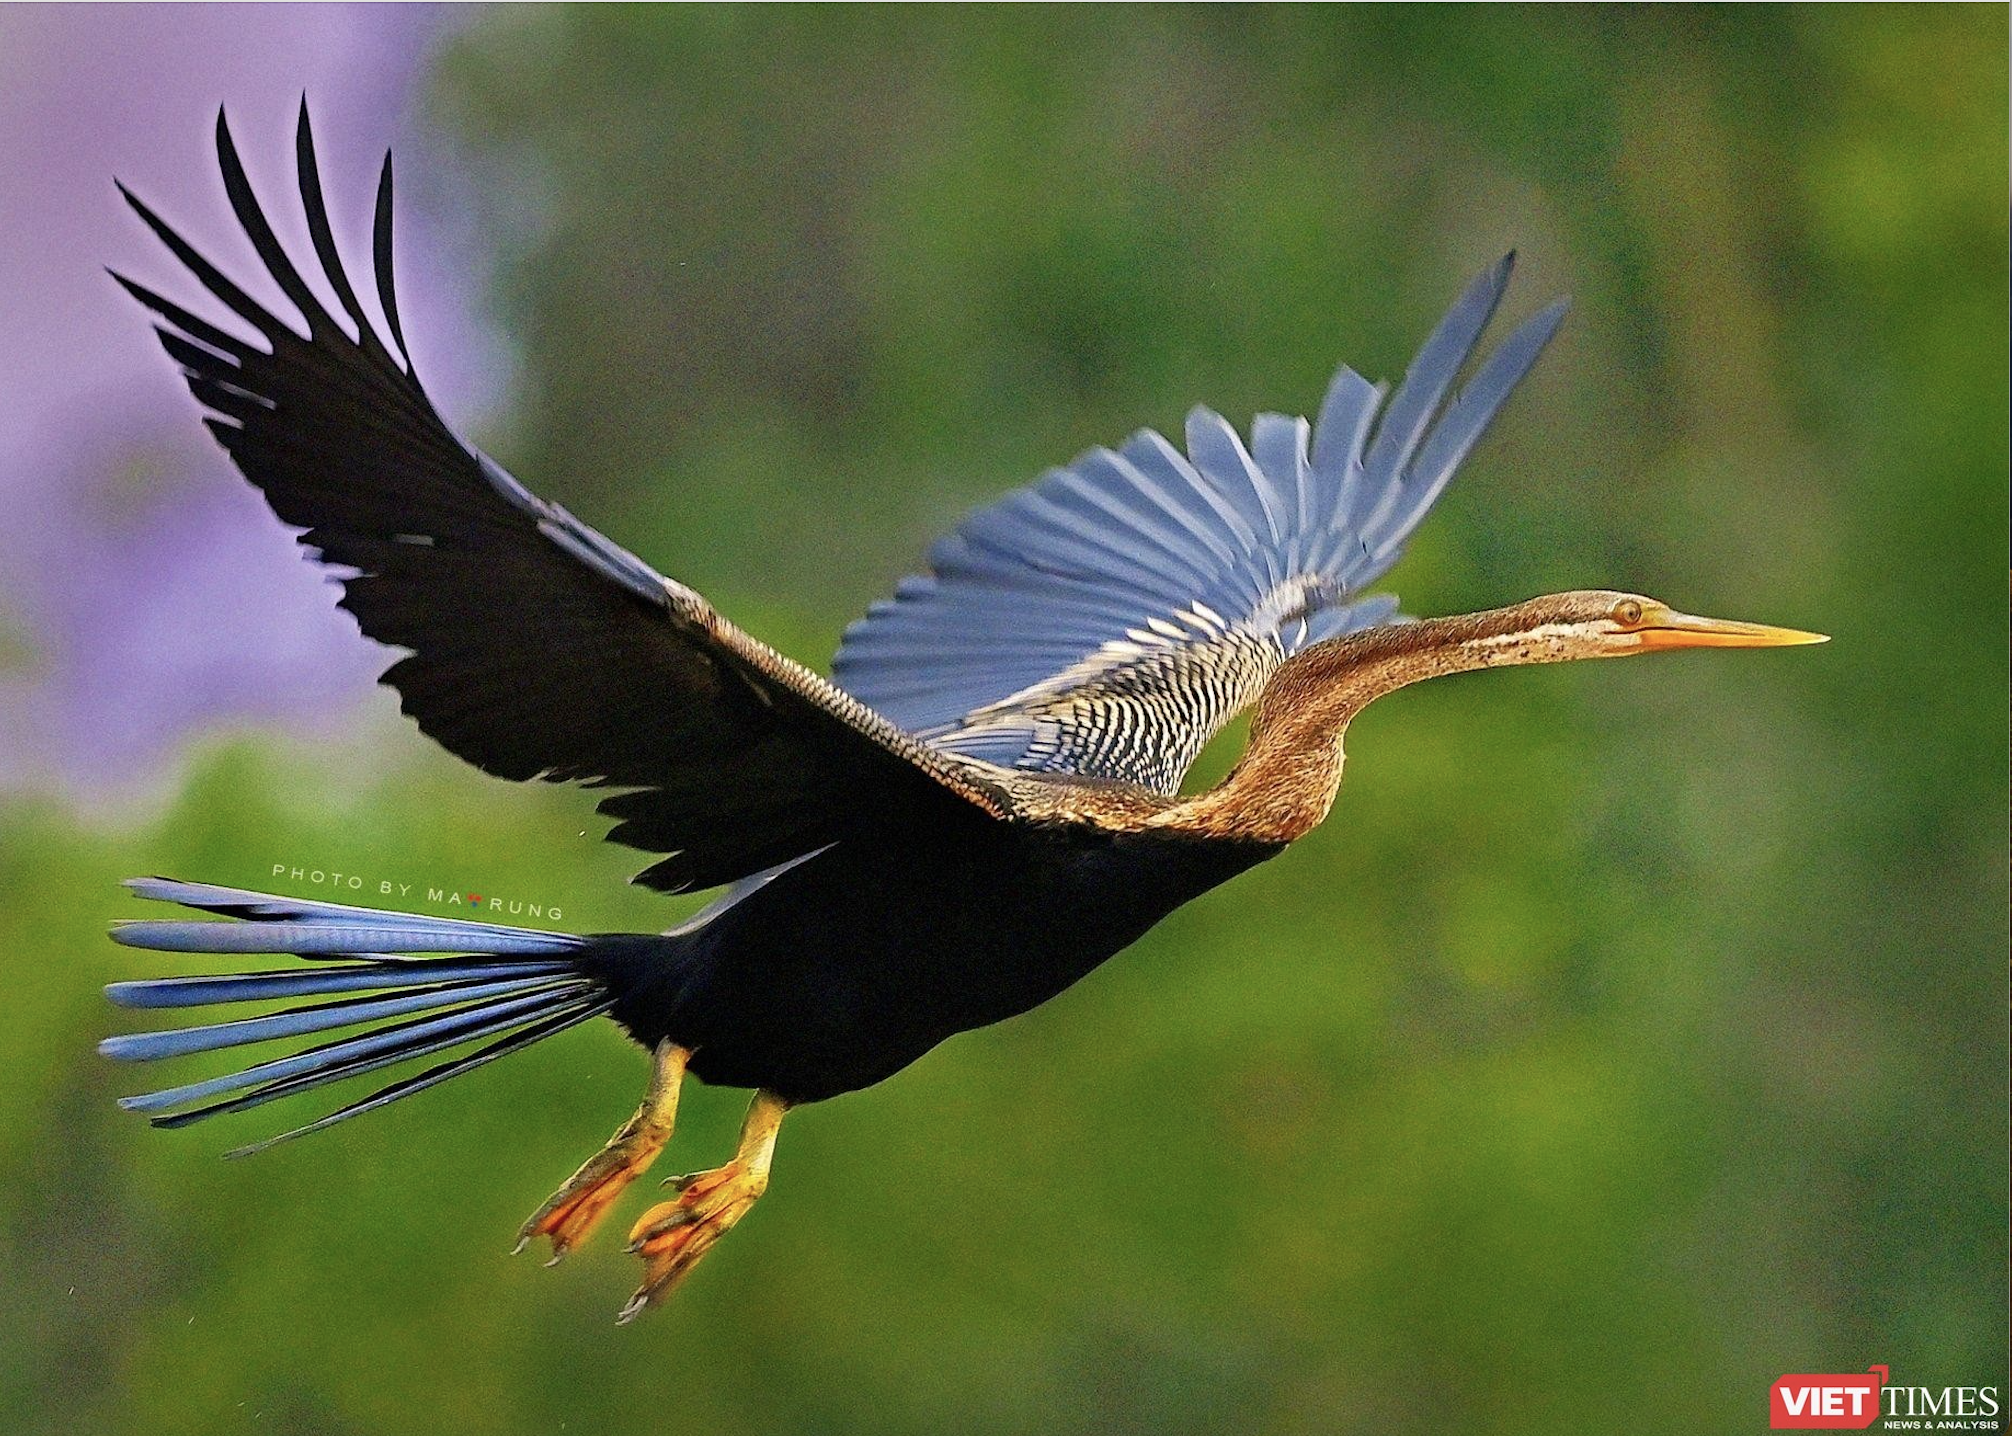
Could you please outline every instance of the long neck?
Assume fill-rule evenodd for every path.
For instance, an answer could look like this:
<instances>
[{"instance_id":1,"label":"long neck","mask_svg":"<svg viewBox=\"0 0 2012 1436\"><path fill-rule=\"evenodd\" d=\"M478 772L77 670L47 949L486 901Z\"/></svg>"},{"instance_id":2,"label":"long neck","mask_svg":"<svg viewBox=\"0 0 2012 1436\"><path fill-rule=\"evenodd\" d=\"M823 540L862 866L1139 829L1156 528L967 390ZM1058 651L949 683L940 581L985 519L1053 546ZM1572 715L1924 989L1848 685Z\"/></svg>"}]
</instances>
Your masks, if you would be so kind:
<instances>
[{"instance_id":1,"label":"long neck","mask_svg":"<svg viewBox=\"0 0 2012 1436\"><path fill-rule=\"evenodd\" d=\"M1210 836L1283 844L1295 840L1323 821L1334 802L1344 766L1343 738L1349 721L1373 700L1410 684L1444 675L1500 665L1548 661L1573 655L1551 651L1540 635L1530 635L1526 605L1474 614L1379 628L1330 640L1298 654L1279 669L1261 694L1246 751L1231 773L1215 788L1166 809L1154 822Z\"/></svg>"}]
</instances>

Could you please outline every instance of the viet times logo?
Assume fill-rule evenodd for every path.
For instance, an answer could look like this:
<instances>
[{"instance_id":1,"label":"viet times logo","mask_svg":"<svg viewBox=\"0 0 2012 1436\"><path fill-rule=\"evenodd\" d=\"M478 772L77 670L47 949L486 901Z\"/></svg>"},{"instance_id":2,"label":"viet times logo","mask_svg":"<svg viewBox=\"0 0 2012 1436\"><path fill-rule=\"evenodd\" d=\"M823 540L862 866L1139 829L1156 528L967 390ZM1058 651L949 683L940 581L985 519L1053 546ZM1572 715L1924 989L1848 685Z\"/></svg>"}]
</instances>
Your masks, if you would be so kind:
<instances>
[{"instance_id":1,"label":"viet times logo","mask_svg":"<svg viewBox=\"0 0 2012 1436\"><path fill-rule=\"evenodd\" d=\"M1864 1429L1881 1415L1879 1395L1889 1373L1885 1365L1874 1365L1866 1375L1829 1375L1791 1374L1777 1378L1770 1391L1771 1428L1776 1429Z\"/></svg>"},{"instance_id":2,"label":"viet times logo","mask_svg":"<svg viewBox=\"0 0 2012 1436\"><path fill-rule=\"evenodd\" d=\"M1772 1429L1867 1429L1880 1420L1883 1430L2000 1432L2003 1428L1998 1388L1977 1386L1915 1387L1891 1385L1889 1367L1875 1364L1862 1374L1790 1374L1779 1377L1770 1388L1770 1425Z\"/></svg>"}]
</instances>

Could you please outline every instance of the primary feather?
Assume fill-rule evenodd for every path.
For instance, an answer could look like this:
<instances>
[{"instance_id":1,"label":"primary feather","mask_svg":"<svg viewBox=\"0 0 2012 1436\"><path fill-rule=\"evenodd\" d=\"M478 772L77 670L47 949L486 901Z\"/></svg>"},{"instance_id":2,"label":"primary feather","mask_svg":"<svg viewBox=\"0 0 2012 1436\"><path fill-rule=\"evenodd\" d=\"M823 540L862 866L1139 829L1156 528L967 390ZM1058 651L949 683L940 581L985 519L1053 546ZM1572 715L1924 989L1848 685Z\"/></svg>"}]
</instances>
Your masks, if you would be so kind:
<instances>
[{"instance_id":1,"label":"primary feather","mask_svg":"<svg viewBox=\"0 0 2012 1436\"><path fill-rule=\"evenodd\" d=\"M260 348L123 275L118 282L162 320L161 343L181 367L215 437L312 554L342 571L343 603L369 637L409 651L383 675L423 730L457 755L502 778L572 781L627 789L604 800L614 840L664 855L640 880L668 891L732 882L859 833L885 811L998 813L1000 803L975 767L924 745L863 704L729 624L702 598L523 486L451 431L430 403L405 350L392 268L390 164L381 178L374 224L374 275L389 343L364 310L332 238L304 103L296 135L299 196L321 276L354 332L324 306L276 236L250 185L222 114L216 125L217 154L229 202L270 277L300 316L305 334L261 305L129 191L125 196L143 221L216 302L262 338Z\"/></svg>"}]
</instances>

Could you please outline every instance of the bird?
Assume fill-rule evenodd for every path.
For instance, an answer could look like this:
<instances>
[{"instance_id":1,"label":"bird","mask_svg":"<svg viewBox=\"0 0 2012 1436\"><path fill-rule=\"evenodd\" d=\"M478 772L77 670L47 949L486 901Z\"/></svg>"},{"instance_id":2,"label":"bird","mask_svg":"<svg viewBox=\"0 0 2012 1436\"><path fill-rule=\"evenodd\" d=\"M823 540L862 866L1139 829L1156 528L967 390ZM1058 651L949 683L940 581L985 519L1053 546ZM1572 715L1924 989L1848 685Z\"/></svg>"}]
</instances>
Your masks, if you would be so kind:
<instances>
[{"instance_id":1,"label":"bird","mask_svg":"<svg viewBox=\"0 0 2012 1436\"><path fill-rule=\"evenodd\" d=\"M671 1141L684 1078L754 1091L734 1153L720 1165L685 1176L629 1232L644 1273L620 1320L658 1304L767 1190L779 1129L791 1109L873 1087L954 1035L1015 1017L1057 996L1179 907L1280 853L1323 821L1338 796L1347 726L1370 702L1425 679L1510 665L1823 642L1822 634L1687 614L1639 593L1582 589L1453 617L1408 619L1375 586L1559 328L1564 300L1535 312L1461 381L1510 282L1513 252L1474 279L1431 332L1393 392L1341 367L1313 420L1260 413L1245 435L1209 408L1188 414L1184 447L1144 429L974 513L928 551L927 566L846 629L827 679L744 632L702 597L520 483L447 425L422 386L401 328L394 272L391 155L376 184L370 269L379 317L352 280L329 221L305 97L293 135L297 196L313 258L306 266L275 236L220 109L214 140L224 194L292 322L255 300L123 184L124 200L204 292L212 319L119 272L112 276L148 312L219 445L313 559L333 572L362 635L403 652L382 676L423 734L489 775L598 789L611 840L655 857L634 881L664 893L723 889L699 914L661 934L580 934L335 903L162 877L129 879L131 892L201 916L119 921L110 936L132 949L302 959L276 969L113 982L110 1002L142 1011L281 1002L252 1016L111 1035L100 1046L111 1059L146 1061L291 1039L308 1044L235 1071L122 1098L119 1105L170 1129L427 1058L442 1059L239 1155L378 1109L584 1023L609 1018L649 1056L640 1107L520 1228L517 1249L542 1239L555 1262L580 1245ZM1184 792L1184 775L1212 736L1254 709L1243 754L1213 787Z\"/></svg>"}]
</instances>

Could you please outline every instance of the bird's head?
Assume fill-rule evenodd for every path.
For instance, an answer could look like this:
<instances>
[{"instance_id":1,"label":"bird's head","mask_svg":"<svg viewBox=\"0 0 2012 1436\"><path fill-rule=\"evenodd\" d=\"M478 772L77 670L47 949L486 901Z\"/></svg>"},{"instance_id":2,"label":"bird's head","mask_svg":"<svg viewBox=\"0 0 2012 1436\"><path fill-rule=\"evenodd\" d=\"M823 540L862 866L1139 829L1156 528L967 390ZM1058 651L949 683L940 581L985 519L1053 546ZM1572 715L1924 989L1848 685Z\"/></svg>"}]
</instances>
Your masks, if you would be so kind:
<instances>
[{"instance_id":1,"label":"bird's head","mask_svg":"<svg viewBox=\"0 0 2012 1436\"><path fill-rule=\"evenodd\" d=\"M1687 648L1775 647L1825 642L1824 634L1686 614L1648 596L1608 590L1580 590L1544 596L1506 607L1451 617L1391 624L1340 636L1304 650L1280 669L1261 697L1257 725L1261 730L1287 724L1331 734L1374 698L1425 679L1486 668L1625 656Z\"/></svg>"},{"instance_id":2,"label":"bird's head","mask_svg":"<svg viewBox=\"0 0 2012 1436\"><path fill-rule=\"evenodd\" d=\"M1469 660L1462 667L1616 657L1687 648L1770 647L1827 642L1827 635L1758 624L1686 614L1648 596L1607 590L1580 590L1545 596L1501 609L1418 626L1422 650L1440 646L1462 650Z\"/></svg>"}]
</instances>

